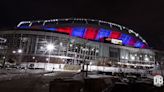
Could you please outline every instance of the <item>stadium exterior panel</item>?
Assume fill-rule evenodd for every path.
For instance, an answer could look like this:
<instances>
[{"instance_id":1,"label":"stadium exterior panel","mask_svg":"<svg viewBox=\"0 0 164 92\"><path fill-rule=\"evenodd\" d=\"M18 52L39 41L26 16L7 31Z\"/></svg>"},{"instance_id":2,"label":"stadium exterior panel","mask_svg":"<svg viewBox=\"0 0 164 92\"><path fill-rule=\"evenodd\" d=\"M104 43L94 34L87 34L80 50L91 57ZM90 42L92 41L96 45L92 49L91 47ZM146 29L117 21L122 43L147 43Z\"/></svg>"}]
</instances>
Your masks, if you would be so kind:
<instances>
[{"instance_id":1,"label":"stadium exterior panel","mask_svg":"<svg viewBox=\"0 0 164 92\"><path fill-rule=\"evenodd\" d=\"M151 50L145 40L137 33L132 30L120 25L112 23L99 20L85 19L53 19L55 20L33 21L26 21L20 22L15 30L8 30L0 31L1 43L0 47L1 51L1 57L5 57L8 60L13 61L18 63L25 62L34 62L51 63L66 64L75 65L86 64L91 65L116 67L135 68L149 69L154 67L155 63L155 51Z\"/></svg>"}]
</instances>

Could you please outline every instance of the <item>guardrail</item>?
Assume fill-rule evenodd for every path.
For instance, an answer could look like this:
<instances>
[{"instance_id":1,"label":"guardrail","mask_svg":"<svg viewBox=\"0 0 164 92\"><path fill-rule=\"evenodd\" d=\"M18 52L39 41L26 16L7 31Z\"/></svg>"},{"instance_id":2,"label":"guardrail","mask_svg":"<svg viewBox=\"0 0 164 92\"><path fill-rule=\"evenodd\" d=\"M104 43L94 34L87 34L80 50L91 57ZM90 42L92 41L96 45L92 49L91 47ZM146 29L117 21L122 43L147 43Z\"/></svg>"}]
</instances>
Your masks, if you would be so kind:
<instances>
[{"instance_id":1,"label":"guardrail","mask_svg":"<svg viewBox=\"0 0 164 92\"><path fill-rule=\"evenodd\" d=\"M25 66L30 66L30 64L33 64L33 69L44 69L48 71L75 71L79 72L82 68L82 66L76 65L61 64L45 63L34 63L30 62L32 63L21 64ZM97 71L108 72L117 73L121 72L128 73L146 73L146 70L142 69L136 69L128 68L112 67L103 66L89 65L87 66L86 64L84 67L84 70L90 71ZM87 69L88 66L88 70Z\"/></svg>"}]
</instances>

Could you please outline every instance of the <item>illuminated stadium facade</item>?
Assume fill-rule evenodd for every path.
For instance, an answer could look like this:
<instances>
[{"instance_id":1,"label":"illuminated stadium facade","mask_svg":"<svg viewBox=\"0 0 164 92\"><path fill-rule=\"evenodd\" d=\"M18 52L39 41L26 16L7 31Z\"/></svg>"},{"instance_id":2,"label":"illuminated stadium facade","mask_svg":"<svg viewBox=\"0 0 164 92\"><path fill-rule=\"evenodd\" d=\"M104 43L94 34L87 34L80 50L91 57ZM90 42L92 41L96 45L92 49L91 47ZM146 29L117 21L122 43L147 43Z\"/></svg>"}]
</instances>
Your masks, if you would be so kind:
<instances>
[{"instance_id":1,"label":"illuminated stadium facade","mask_svg":"<svg viewBox=\"0 0 164 92\"><path fill-rule=\"evenodd\" d=\"M113 23L99 20L87 19L54 19L52 20L26 21L20 22L15 30L6 30L0 32L1 42L0 48L1 50L1 56L12 60L18 63L23 62L30 62L55 63L75 65L79 65L83 63L86 63L90 65L107 66L118 66L132 68L140 67L141 68L150 68L154 67L155 61L155 52L150 49L146 41L137 33L132 30L120 25Z\"/></svg>"}]
</instances>

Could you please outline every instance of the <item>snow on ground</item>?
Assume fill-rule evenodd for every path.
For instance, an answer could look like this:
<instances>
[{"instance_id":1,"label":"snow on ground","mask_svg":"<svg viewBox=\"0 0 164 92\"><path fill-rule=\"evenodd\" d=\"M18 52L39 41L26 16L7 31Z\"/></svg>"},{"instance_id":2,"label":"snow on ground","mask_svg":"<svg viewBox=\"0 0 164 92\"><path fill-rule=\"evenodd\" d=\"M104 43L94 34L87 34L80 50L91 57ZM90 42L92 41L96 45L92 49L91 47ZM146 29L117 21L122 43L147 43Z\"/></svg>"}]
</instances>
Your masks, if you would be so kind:
<instances>
[{"instance_id":1,"label":"snow on ground","mask_svg":"<svg viewBox=\"0 0 164 92\"><path fill-rule=\"evenodd\" d=\"M36 70L24 69L26 70L22 69L14 69L8 70L4 69L0 69L0 81L10 80L15 79L23 78L31 76L40 75L48 73L50 73L50 71L40 70Z\"/></svg>"}]
</instances>

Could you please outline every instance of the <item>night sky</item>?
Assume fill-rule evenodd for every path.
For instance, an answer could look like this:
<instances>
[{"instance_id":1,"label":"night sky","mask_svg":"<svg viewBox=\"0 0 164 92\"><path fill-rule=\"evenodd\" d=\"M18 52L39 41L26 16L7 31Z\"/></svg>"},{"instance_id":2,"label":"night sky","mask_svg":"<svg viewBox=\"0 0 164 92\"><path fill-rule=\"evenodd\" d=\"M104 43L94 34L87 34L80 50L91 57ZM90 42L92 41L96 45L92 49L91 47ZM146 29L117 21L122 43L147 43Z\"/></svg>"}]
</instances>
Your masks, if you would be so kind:
<instances>
[{"instance_id":1,"label":"night sky","mask_svg":"<svg viewBox=\"0 0 164 92\"><path fill-rule=\"evenodd\" d=\"M86 18L99 19L103 20L120 24L132 29L137 32L147 41L150 46L151 47L155 49L163 49L164 51L164 29L163 31L164 23L164 0L111 0L105 0L107 1L99 0L1 0L0 3L0 26L1 30L5 28L11 28L16 26L20 21L25 20L37 20L42 19L42 20L46 19L63 18Z\"/></svg>"}]
</instances>

